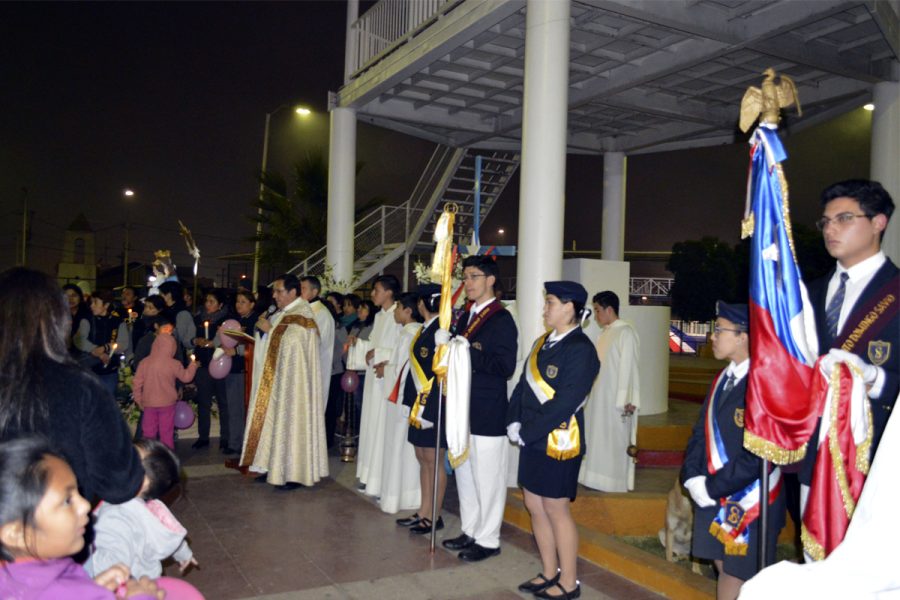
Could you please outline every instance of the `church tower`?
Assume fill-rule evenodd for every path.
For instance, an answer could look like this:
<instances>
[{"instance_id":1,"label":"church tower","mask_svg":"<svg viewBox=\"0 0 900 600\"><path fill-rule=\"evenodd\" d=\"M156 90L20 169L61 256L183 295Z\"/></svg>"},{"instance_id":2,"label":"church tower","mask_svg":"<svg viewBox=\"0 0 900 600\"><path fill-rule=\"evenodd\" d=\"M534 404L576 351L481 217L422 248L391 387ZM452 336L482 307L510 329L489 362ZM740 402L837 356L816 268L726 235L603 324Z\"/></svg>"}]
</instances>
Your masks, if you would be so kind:
<instances>
[{"instance_id":1,"label":"church tower","mask_svg":"<svg viewBox=\"0 0 900 600\"><path fill-rule=\"evenodd\" d=\"M62 259L58 266L58 284L63 285L70 283L87 282L90 290L95 288L96 280L95 236L84 214L80 213L65 232Z\"/></svg>"}]
</instances>

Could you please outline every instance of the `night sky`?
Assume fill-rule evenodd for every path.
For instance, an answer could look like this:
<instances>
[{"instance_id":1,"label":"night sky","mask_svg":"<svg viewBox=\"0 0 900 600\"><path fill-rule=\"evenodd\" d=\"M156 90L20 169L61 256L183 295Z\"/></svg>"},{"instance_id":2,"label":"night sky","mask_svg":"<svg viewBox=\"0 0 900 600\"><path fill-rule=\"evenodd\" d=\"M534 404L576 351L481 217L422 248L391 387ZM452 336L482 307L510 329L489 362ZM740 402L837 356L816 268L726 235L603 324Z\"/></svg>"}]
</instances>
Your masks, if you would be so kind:
<instances>
[{"instance_id":1,"label":"night sky","mask_svg":"<svg viewBox=\"0 0 900 600\"><path fill-rule=\"evenodd\" d=\"M154 248L171 248L179 265L190 262L176 227L179 218L192 229L204 258L201 275L219 277L225 264L213 257L251 250L250 203L257 191L265 113L284 103L301 102L317 111L312 118L301 122L286 109L273 116L269 167L288 175L292 164L307 152L328 151L327 91L337 90L343 81L345 2L208 3L0 4L0 78L0 269L14 264L24 187L34 216L28 263L53 272L65 229L82 211L97 233L97 256L109 266L120 264L125 219L133 223L131 260L151 261ZM748 147L739 145L629 157L626 250L669 250L674 242L711 234L736 243L742 211ZM817 195L824 185L842 178L869 175L869 114L860 110L787 139L793 212L799 221L809 224L818 216ZM358 160L365 164L357 182L358 205L377 195L403 202L429 157L434 144L362 124L358 133ZM566 248L600 249L602 157L570 155L567 178ZM512 184L484 227L483 242L515 243L518 187ZM659 272L660 265L634 265L633 271ZM128 186L137 196L126 204L121 192Z\"/></svg>"}]
</instances>

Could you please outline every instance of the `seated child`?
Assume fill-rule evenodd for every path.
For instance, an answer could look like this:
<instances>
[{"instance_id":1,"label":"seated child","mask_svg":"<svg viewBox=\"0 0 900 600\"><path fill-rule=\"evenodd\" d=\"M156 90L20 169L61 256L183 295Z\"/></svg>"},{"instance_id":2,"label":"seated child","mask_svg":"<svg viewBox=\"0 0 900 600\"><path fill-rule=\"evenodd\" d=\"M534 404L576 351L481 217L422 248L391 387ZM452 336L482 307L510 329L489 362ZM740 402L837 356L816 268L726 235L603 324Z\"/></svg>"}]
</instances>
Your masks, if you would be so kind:
<instances>
[{"instance_id":1,"label":"seated child","mask_svg":"<svg viewBox=\"0 0 900 600\"><path fill-rule=\"evenodd\" d=\"M155 336L150 354L139 365L132 384L134 401L144 412L142 419L142 432L144 437L154 439L158 437L169 449L174 449L174 429L175 407L178 397L176 379L186 384L193 380L199 364L194 360L186 368L175 357L178 344L173 336L161 329Z\"/></svg>"},{"instance_id":2,"label":"seated child","mask_svg":"<svg viewBox=\"0 0 900 600\"><path fill-rule=\"evenodd\" d=\"M78 493L75 475L67 463L40 438L28 437L0 443L0 598L22 600L110 600L123 597L144 600L159 600L165 595L153 581L145 577L138 580L130 579L127 567L116 564L92 579L81 565L77 564L70 556L83 549L85 529L89 521L90 504Z\"/></svg>"},{"instance_id":3,"label":"seated child","mask_svg":"<svg viewBox=\"0 0 900 600\"><path fill-rule=\"evenodd\" d=\"M85 566L89 573L95 574L117 563L125 564L134 576L160 577L162 570L161 561L172 556L178 563L183 574L189 566L198 564L186 540L186 530L177 520L160 498L168 494L180 481L178 459L166 446L156 440L142 439L135 443L145 471L144 483L136 498L120 505L101 503L94 511L96 517L94 541L91 554Z\"/></svg>"}]
</instances>

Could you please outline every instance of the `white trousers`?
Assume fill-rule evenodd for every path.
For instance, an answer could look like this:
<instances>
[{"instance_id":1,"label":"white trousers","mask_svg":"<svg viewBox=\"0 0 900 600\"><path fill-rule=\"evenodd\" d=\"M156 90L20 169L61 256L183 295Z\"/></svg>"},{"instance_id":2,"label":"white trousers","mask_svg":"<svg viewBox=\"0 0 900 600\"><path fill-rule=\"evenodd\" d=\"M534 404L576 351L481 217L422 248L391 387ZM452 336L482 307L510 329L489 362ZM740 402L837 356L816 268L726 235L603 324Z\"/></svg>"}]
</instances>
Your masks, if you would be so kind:
<instances>
[{"instance_id":1,"label":"white trousers","mask_svg":"<svg viewBox=\"0 0 900 600\"><path fill-rule=\"evenodd\" d=\"M501 527L505 508L508 455L508 439L504 436L482 436L470 435L469 458L455 471L460 507L460 511L463 533L475 539L477 544L486 548L498 548Z\"/></svg>"}]
</instances>

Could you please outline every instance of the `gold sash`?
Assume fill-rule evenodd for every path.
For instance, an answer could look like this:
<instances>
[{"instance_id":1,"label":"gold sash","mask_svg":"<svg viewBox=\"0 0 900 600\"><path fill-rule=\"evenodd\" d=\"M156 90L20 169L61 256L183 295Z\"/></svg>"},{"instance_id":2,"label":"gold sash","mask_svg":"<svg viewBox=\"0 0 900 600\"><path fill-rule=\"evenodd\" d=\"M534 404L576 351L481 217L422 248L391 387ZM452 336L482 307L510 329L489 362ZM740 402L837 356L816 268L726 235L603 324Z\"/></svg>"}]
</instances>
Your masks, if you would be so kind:
<instances>
[{"instance_id":1,"label":"gold sash","mask_svg":"<svg viewBox=\"0 0 900 600\"><path fill-rule=\"evenodd\" d=\"M538 363L537 359L539 352L550 333L550 330L536 341L533 347L527 363L526 380L538 400L542 405L546 402L553 399L555 392L554 388L547 383L543 378L538 367Z\"/></svg>"},{"instance_id":2,"label":"gold sash","mask_svg":"<svg viewBox=\"0 0 900 600\"><path fill-rule=\"evenodd\" d=\"M574 413L567 422L563 422L547 436L546 449L547 456L562 461L580 456L580 429ZM548 331L535 342L528 360L526 375L526 380L530 388L541 404L554 399L555 390L543 377L538 366L538 354L550 332Z\"/></svg>"},{"instance_id":3,"label":"gold sash","mask_svg":"<svg viewBox=\"0 0 900 600\"><path fill-rule=\"evenodd\" d=\"M410 370L417 392L417 397L411 409L408 420L410 425L418 429L424 428L420 416L423 412L434 381L434 377L427 378L420 364L415 352L415 345L424 328L419 328L411 343L409 352L410 358L409 362Z\"/></svg>"},{"instance_id":4,"label":"gold sash","mask_svg":"<svg viewBox=\"0 0 900 600\"><path fill-rule=\"evenodd\" d=\"M580 429L575 415L572 415L567 423L563 422L560 426L549 434L547 440L547 455L552 458L562 461L577 457L580 453Z\"/></svg>"}]
</instances>

